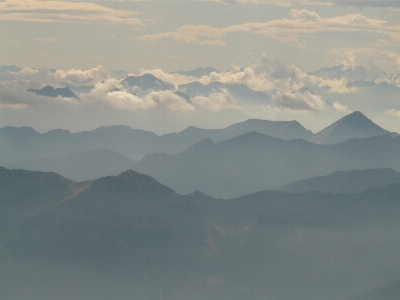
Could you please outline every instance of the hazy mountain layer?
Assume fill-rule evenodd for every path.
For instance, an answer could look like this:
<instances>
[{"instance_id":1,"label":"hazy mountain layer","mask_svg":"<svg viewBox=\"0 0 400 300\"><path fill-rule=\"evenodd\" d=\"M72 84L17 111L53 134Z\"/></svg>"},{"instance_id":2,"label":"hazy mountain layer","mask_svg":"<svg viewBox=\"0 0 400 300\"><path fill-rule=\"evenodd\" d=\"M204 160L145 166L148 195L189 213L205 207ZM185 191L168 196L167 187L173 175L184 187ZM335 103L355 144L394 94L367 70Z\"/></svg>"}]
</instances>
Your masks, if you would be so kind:
<instances>
[{"instance_id":1,"label":"hazy mountain layer","mask_svg":"<svg viewBox=\"0 0 400 300\"><path fill-rule=\"evenodd\" d=\"M53 173L33 172L0 168L2 197L0 201L2 218L1 255L2 263L1 294L4 299L32 300L113 299L139 299L272 299L291 300L344 299L375 286L377 282L390 282L397 278L400 271L399 243L400 183L352 195L339 195L311 192L300 194L288 194L266 191L230 200L217 200L200 193L183 196L160 184L150 177L132 171L83 183L73 183ZM22 221L17 224L12 223L17 217Z\"/></svg>"},{"instance_id":2,"label":"hazy mountain layer","mask_svg":"<svg viewBox=\"0 0 400 300\"><path fill-rule=\"evenodd\" d=\"M152 132L132 128L125 126L115 126L101 127L95 130L75 133L60 129L41 134L28 127L17 128L13 127L5 127L0 129L0 137L1 165L7 166L19 161L29 161L35 159L66 156L77 152L95 150L99 148L107 148L132 159L137 160L147 154L158 152L163 152L171 154L175 154L181 151L205 138L210 138L217 142L231 138L250 131L255 131L285 139L301 138L306 139L313 134L295 121L246 120L247 121L229 126L223 129L202 129L194 127L190 127L180 132L158 136Z\"/></svg>"},{"instance_id":3,"label":"hazy mountain layer","mask_svg":"<svg viewBox=\"0 0 400 300\"><path fill-rule=\"evenodd\" d=\"M79 181L94 179L110 175L116 175L129 168L133 165L133 161L126 157L114 151L103 148L94 150L78 152L67 156L62 157L46 158L15 163L9 166L10 169L20 169L38 171L55 172L72 180Z\"/></svg>"},{"instance_id":4,"label":"hazy mountain layer","mask_svg":"<svg viewBox=\"0 0 400 300\"><path fill-rule=\"evenodd\" d=\"M284 192L299 193L309 191L317 191L335 193L357 193L372 188L383 187L395 183L400 183L400 173L392 169L367 169L365 170L361 170L343 171L335 172L326 176L319 176L291 183L280 188L277 190Z\"/></svg>"},{"instance_id":5,"label":"hazy mountain layer","mask_svg":"<svg viewBox=\"0 0 400 300\"><path fill-rule=\"evenodd\" d=\"M283 140L264 135L256 132L250 132L232 139L215 144L210 140L206 140L192 146L177 155L155 154L145 156L141 161L134 165L134 169L142 173L148 174L164 184L173 188L181 193L189 193L197 190L216 197L229 198L266 189L273 189L295 181L301 180L316 176L323 176L336 171L346 171L370 168L393 168L400 171L400 137L393 138L389 135L379 136L363 139L353 139L332 145L320 145L302 140Z\"/></svg>"}]
</instances>

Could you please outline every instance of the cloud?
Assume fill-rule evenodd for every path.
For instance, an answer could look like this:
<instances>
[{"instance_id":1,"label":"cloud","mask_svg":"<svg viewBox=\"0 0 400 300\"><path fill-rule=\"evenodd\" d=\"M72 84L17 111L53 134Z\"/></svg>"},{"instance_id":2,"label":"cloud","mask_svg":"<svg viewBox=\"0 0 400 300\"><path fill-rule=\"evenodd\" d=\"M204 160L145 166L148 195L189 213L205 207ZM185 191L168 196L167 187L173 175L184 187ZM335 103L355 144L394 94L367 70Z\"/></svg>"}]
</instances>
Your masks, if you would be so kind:
<instances>
[{"instance_id":1,"label":"cloud","mask_svg":"<svg viewBox=\"0 0 400 300\"><path fill-rule=\"evenodd\" d=\"M300 10L292 9L289 14L289 18L279 19L263 23L253 23L251 22L219 28L213 27L206 25L186 25L169 32L159 33L151 35L145 35L137 37L138 40L146 42L159 42L174 41L188 44L192 43L201 45L218 46L227 46L222 37L230 33L246 32L263 35L283 42L293 46L302 48L307 47L299 41L298 37L311 36L316 34L331 33L364 33L377 35L379 39L389 38L390 40L400 41L400 26L386 22L388 21L369 18L358 13L332 17L328 18L322 18L315 12L304 9Z\"/></svg>"},{"instance_id":2,"label":"cloud","mask_svg":"<svg viewBox=\"0 0 400 300\"><path fill-rule=\"evenodd\" d=\"M64 39L52 38L36 38L35 40L37 41L50 42L62 41Z\"/></svg>"},{"instance_id":3,"label":"cloud","mask_svg":"<svg viewBox=\"0 0 400 300\"><path fill-rule=\"evenodd\" d=\"M54 98L36 95L35 93L27 92L24 88L20 86L15 82L0 82L0 107L4 108L15 109L26 109L30 107L59 107L62 109L69 106L73 105L74 106L79 105L79 100L72 98L64 98L60 96L56 98Z\"/></svg>"},{"instance_id":4,"label":"cloud","mask_svg":"<svg viewBox=\"0 0 400 300\"><path fill-rule=\"evenodd\" d=\"M400 110L391 109L386 111L385 110L385 114L393 116L398 117L400 118Z\"/></svg>"},{"instance_id":5,"label":"cloud","mask_svg":"<svg viewBox=\"0 0 400 300\"><path fill-rule=\"evenodd\" d=\"M46 85L50 85L54 87L62 87L62 83L66 82L72 84L86 84L104 80L111 77L112 73L100 64L98 67L87 70L77 70L73 69L65 71L59 69L55 71L47 69L34 69L27 67L22 68L19 72L5 72L0 75L0 81L18 81L20 85L26 89L31 88L40 88Z\"/></svg>"},{"instance_id":6,"label":"cloud","mask_svg":"<svg viewBox=\"0 0 400 300\"><path fill-rule=\"evenodd\" d=\"M303 92L296 92L292 93L288 92L279 92L275 93L272 97L272 102L274 103L275 107L281 110L308 111L312 111L316 112L321 111L326 109L326 104L324 100L318 95L314 94L309 91Z\"/></svg>"},{"instance_id":7,"label":"cloud","mask_svg":"<svg viewBox=\"0 0 400 300\"><path fill-rule=\"evenodd\" d=\"M314 0L214 0L217 2L229 3L246 4L250 3L257 4L266 4L277 5L281 6L288 7L296 5L321 5L330 6L334 5L349 6L353 6L361 8L366 7L389 8L400 8L400 2L397 0L318 0L320 1Z\"/></svg>"},{"instance_id":8,"label":"cloud","mask_svg":"<svg viewBox=\"0 0 400 300\"><path fill-rule=\"evenodd\" d=\"M346 106L336 101L336 102L333 103L333 108L338 111L342 113L352 113L352 111Z\"/></svg>"},{"instance_id":9,"label":"cloud","mask_svg":"<svg viewBox=\"0 0 400 300\"><path fill-rule=\"evenodd\" d=\"M171 111L188 111L196 109L191 104L187 103L185 99L181 98L172 91L168 91L151 92L147 95L143 97L140 97L124 90L120 80L114 79L109 79L103 82L97 82L94 87L89 93L80 95L81 98L86 105L99 106L105 108L111 108L128 111L143 110L153 110L155 109Z\"/></svg>"},{"instance_id":10,"label":"cloud","mask_svg":"<svg viewBox=\"0 0 400 300\"><path fill-rule=\"evenodd\" d=\"M226 90L223 90L219 92L214 92L212 93L208 96L197 96L192 98L192 103L197 107L202 109L209 110L215 112L225 109L234 108L236 108L236 101L232 97Z\"/></svg>"},{"instance_id":11,"label":"cloud","mask_svg":"<svg viewBox=\"0 0 400 300\"><path fill-rule=\"evenodd\" d=\"M65 1L17 0L7 0L0 3L1 21L19 21L30 22L53 23L70 23L74 22L93 23L114 24L137 25L144 25L139 18L135 17L138 13L133 11L117 10L89 2L71 2Z\"/></svg>"},{"instance_id":12,"label":"cloud","mask_svg":"<svg viewBox=\"0 0 400 300\"><path fill-rule=\"evenodd\" d=\"M206 25L185 25L179 28L178 28L171 32L161 33L150 35L145 35L137 37L137 40L145 42L164 42L170 40L176 41L180 43L187 44L193 43L204 46L214 46L223 47L227 44L221 39L224 34L223 30Z\"/></svg>"},{"instance_id":13,"label":"cloud","mask_svg":"<svg viewBox=\"0 0 400 300\"><path fill-rule=\"evenodd\" d=\"M195 110L195 108L184 99L177 95L171 91L161 91L159 92L152 92L148 94L148 95L144 97L145 101L149 101L156 103L158 108L163 110L178 111L188 111Z\"/></svg>"},{"instance_id":14,"label":"cloud","mask_svg":"<svg viewBox=\"0 0 400 300\"><path fill-rule=\"evenodd\" d=\"M336 48L330 49L325 52L325 55L328 59L333 65L343 65L345 69L349 68L353 68L360 65L370 65L372 61L372 63L380 69L385 70L389 70L395 72L400 72L400 55L392 51L388 50L384 50L373 48L357 48L349 47L347 48Z\"/></svg>"},{"instance_id":15,"label":"cloud","mask_svg":"<svg viewBox=\"0 0 400 300\"><path fill-rule=\"evenodd\" d=\"M354 6L362 8L363 7L367 7L388 8L400 8L400 2L397 0L330 0L325 2L329 2L333 4L347 6Z\"/></svg>"}]
</instances>

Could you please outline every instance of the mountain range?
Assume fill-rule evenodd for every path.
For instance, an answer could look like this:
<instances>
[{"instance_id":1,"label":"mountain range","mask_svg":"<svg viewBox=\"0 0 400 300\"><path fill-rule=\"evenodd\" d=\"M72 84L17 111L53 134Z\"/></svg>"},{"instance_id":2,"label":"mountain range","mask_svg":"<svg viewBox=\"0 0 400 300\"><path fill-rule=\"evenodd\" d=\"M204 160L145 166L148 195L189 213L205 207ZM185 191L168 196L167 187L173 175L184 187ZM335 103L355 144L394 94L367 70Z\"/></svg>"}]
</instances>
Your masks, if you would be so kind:
<instances>
[{"instance_id":1,"label":"mountain range","mask_svg":"<svg viewBox=\"0 0 400 300\"><path fill-rule=\"evenodd\" d=\"M397 249L399 241L400 183L351 195L314 192L287 194L275 191L265 191L229 200L218 200L198 192L187 195L180 195L146 175L129 170L116 176L109 176L85 182L73 182L57 174L0 168L0 188L3 196L0 200L2 269L1 292L2 299L37 300L64 299L131 299L132 295L137 299L260 299L339 300L375 291L376 282L391 282L398 278L400 262ZM378 298L388 289L394 294L396 290L392 283L381 287L374 300L390 298Z\"/></svg>"},{"instance_id":2,"label":"mountain range","mask_svg":"<svg viewBox=\"0 0 400 300\"><path fill-rule=\"evenodd\" d=\"M63 97L64 98L74 98L79 99L71 90L69 87L59 88L54 88L50 86L46 86L39 90L35 89L29 89L26 91L31 92L32 92L38 95L55 98L59 96Z\"/></svg>"},{"instance_id":3,"label":"mountain range","mask_svg":"<svg viewBox=\"0 0 400 300\"><path fill-rule=\"evenodd\" d=\"M400 183L400 172L398 172L393 169L366 169L362 170L356 170L335 172L325 176L319 176L291 183L280 188L278 190L283 192L298 193L309 191L320 191L326 193L356 193L364 191L368 189L382 187L395 183Z\"/></svg>"},{"instance_id":4,"label":"mountain range","mask_svg":"<svg viewBox=\"0 0 400 300\"><path fill-rule=\"evenodd\" d=\"M344 117L325 129L314 135L295 121L283 121L249 120L220 129L204 129L189 127L183 131L159 136L151 132L120 126L101 127L93 131L73 133L65 130L55 130L42 134L38 133L31 128L21 128L7 127L0 129L0 135L2 142L0 146L2 165L11 168L42 171L53 171L75 181L92 179L107 175L115 175L129 168L151 175L158 180L182 193L189 193L198 190L216 197L232 197L267 189L278 188L286 184L316 176L324 176L336 171L349 171L354 169L389 168L399 170L399 138L378 126L358 111ZM332 144L332 142L346 139L346 141Z\"/></svg>"},{"instance_id":5,"label":"mountain range","mask_svg":"<svg viewBox=\"0 0 400 300\"><path fill-rule=\"evenodd\" d=\"M267 189L273 189L292 182L316 176L322 176L337 171L347 171L360 169L381 168L393 168L400 171L400 137L393 138L389 134L362 139L350 139L343 142L331 145L319 145L299 139L293 140L283 140L254 132L250 132L222 142L216 143L208 138L175 155L170 155L158 153L147 155L140 161L133 166L133 170L150 175L157 180L181 193L189 193L198 190L215 197L229 198Z\"/></svg>"},{"instance_id":6,"label":"mountain range","mask_svg":"<svg viewBox=\"0 0 400 300\"><path fill-rule=\"evenodd\" d=\"M65 156L70 155L76 152L95 150L99 148L107 148L135 160L139 159L145 155L157 152L162 152L173 154L180 152L197 142L205 138L211 138L217 142L231 138L250 131L255 131L284 139L302 138L307 139L312 136L311 132L295 121L248 120L241 123L235 124L222 129L205 129L190 127L180 132L158 136L153 132L135 129L125 126L115 126L101 127L94 130L75 133L59 129L40 134L30 127L6 127L0 128L0 137L1 165L6 166L16 162L45 158Z\"/></svg>"}]
</instances>

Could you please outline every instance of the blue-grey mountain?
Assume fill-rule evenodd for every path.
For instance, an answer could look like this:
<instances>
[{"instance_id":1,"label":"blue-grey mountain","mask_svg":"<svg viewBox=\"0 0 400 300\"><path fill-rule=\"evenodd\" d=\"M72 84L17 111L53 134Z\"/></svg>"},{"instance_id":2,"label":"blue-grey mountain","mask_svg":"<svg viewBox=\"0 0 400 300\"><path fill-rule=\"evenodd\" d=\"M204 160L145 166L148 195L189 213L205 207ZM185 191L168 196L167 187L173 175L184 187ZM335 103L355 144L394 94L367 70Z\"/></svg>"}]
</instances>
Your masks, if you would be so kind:
<instances>
[{"instance_id":1,"label":"blue-grey mountain","mask_svg":"<svg viewBox=\"0 0 400 300\"><path fill-rule=\"evenodd\" d=\"M377 282L392 282L397 279L400 271L400 258L395 250L399 243L400 183L351 195L310 192L299 194L265 191L229 200L218 200L197 192L186 196L180 195L149 177L132 171L81 183L72 182L54 173L33 172L0 168L1 210L1 258L2 272L0 292L2 299L18 300L83 299L95 300L115 299L160 299L174 300L193 299L240 299L325 300L347 299L358 291L373 289ZM387 288L396 291L389 283Z\"/></svg>"},{"instance_id":2,"label":"blue-grey mountain","mask_svg":"<svg viewBox=\"0 0 400 300\"><path fill-rule=\"evenodd\" d=\"M32 92L38 95L55 98L59 96L63 97L64 98L74 98L79 99L71 90L69 87L59 88L54 88L50 86L46 86L39 90L35 89L29 89L26 91L31 92Z\"/></svg>"}]
</instances>

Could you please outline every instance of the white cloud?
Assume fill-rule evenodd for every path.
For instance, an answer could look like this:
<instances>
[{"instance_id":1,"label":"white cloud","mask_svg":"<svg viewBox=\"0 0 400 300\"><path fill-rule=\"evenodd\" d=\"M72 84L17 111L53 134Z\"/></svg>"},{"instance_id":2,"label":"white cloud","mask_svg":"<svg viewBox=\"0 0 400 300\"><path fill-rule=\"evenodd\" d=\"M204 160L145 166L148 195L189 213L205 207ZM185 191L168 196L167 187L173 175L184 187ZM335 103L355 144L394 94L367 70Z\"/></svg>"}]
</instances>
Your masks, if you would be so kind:
<instances>
[{"instance_id":1,"label":"white cloud","mask_svg":"<svg viewBox=\"0 0 400 300\"><path fill-rule=\"evenodd\" d=\"M272 101L277 108L283 110L287 110L312 111L316 112L321 111L326 109L326 104L324 100L318 95L312 93L308 91L303 92L296 92L292 93L288 92L279 92L275 93L272 97Z\"/></svg>"},{"instance_id":2,"label":"white cloud","mask_svg":"<svg viewBox=\"0 0 400 300\"><path fill-rule=\"evenodd\" d=\"M389 50L384 50L373 48L359 48L349 47L347 48L335 48L327 50L325 54L328 59L333 65L337 65L341 64L347 68L353 68L360 65L368 66L372 63L382 70L388 70L394 72L400 72L400 56L399 54Z\"/></svg>"},{"instance_id":3,"label":"white cloud","mask_svg":"<svg viewBox=\"0 0 400 300\"><path fill-rule=\"evenodd\" d=\"M148 95L144 97L145 101L149 102L153 102L156 103L158 108L163 110L180 111L190 111L196 109L192 105L186 102L186 100L180 97L171 91L161 91L159 92L152 92L148 94Z\"/></svg>"},{"instance_id":4,"label":"white cloud","mask_svg":"<svg viewBox=\"0 0 400 300\"><path fill-rule=\"evenodd\" d=\"M323 18L315 12L304 9L300 10L292 9L289 14L289 18L279 19L263 23L255 23L251 22L247 23L218 28L207 25L186 25L176 29L174 31L141 36L136 39L146 42L157 42L176 41L182 43L190 43L213 46L227 46L222 38L227 34L235 32L248 32L267 36L297 47L306 47L299 41L298 37L308 36L325 33L361 33L374 34L380 39L384 39L388 38L396 41L400 41L400 26L392 24L384 20L369 18L359 13L333 17Z\"/></svg>"},{"instance_id":5,"label":"white cloud","mask_svg":"<svg viewBox=\"0 0 400 300\"><path fill-rule=\"evenodd\" d=\"M352 111L346 106L336 101L336 102L333 103L333 108L338 111L342 113L352 113Z\"/></svg>"},{"instance_id":6,"label":"white cloud","mask_svg":"<svg viewBox=\"0 0 400 300\"><path fill-rule=\"evenodd\" d=\"M385 114L393 116L398 117L400 118L400 110L391 109L386 111L385 110Z\"/></svg>"},{"instance_id":7,"label":"white cloud","mask_svg":"<svg viewBox=\"0 0 400 300\"><path fill-rule=\"evenodd\" d=\"M142 25L142 21L135 16L139 13L133 11L117 10L106 7L95 3L87 2L76 2L60 1L56 0L52 1L32 0L7 0L0 3L1 21L18 21L31 22L54 23L89 22L111 24Z\"/></svg>"},{"instance_id":8,"label":"white cloud","mask_svg":"<svg viewBox=\"0 0 400 300\"><path fill-rule=\"evenodd\" d=\"M22 68L19 72L5 72L0 75L0 80L4 82L7 81L18 81L20 85L26 89L29 88L40 88L46 85L50 85L54 87L61 87L61 83L67 82L71 84L87 84L88 81L95 82L107 79L111 77L111 72L101 65L97 67L87 70L77 70L73 69L65 71L61 70L51 71L47 69L34 69L27 67Z\"/></svg>"},{"instance_id":9,"label":"white cloud","mask_svg":"<svg viewBox=\"0 0 400 300\"><path fill-rule=\"evenodd\" d=\"M130 111L141 110L152 110L156 109L174 111L188 111L196 109L191 104L187 103L185 99L181 98L172 91L151 92L147 95L143 97L137 96L123 89L121 81L116 79L109 79L103 82L97 82L91 92L85 94L81 94L80 96L86 106L87 105L114 108L114 109Z\"/></svg>"},{"instance_id":10,"label":"white cloud","mask_svg":"<svg viewBox=\"0 0 400 300\"><path fill-rule=\"evenodd\" d=\"M202 109L209 110L215 112L225 109L231 108L235 108L236 106L236 102L226 90L222 90L221 92L216 92L212 93L208 96L197 96L193 98L192 99L192 103L197 107Z\"/></svg>"}]
</instances>

